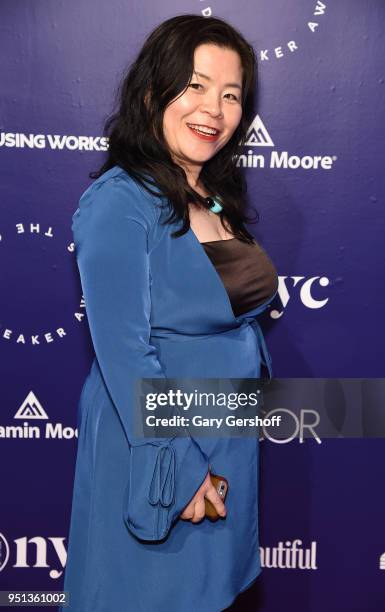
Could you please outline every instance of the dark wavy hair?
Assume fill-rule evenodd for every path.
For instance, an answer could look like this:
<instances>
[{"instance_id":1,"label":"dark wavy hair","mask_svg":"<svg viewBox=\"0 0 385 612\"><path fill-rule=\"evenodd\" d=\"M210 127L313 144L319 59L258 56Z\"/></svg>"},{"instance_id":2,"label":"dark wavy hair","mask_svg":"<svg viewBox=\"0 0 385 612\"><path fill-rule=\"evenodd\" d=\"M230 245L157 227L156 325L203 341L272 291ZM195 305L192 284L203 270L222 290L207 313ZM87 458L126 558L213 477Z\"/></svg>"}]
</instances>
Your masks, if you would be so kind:
<instances>
[{"instance_id":1,"label":"dark wavy hair","mask_svg":"<svg viewBox=\"0 0 385 612\"><path fill-rule=\"evenodd\" d=\"M201 44L214 44L220 47L233 50L239 54L242 67L242 119L228 143L202 166L199 179L209 195L221 197L223 208L220 214L222 225L224 218L228 221L234 236L249 243L254 238L242 224L253 221L246 216L247 194L246 180L236 162L237 149L244 144L253 113L257 82L257 63L254 49L235 28L219 18L188 14L183 14L167 20L154 29L145 42L137 57L129 67L116 92L117 111L108 117L104 125L104 134L109 140L108 158L100 169L88 175L95 180L115 165L119 166L151 194L161 198L165 196L171 205L171 214L164 223L171 223L177 219L184 220L182 227L173 233L172 237L179 237L190 229L188 202L195 202L207 208L206 200L190 186L183 168L173 161L163 133L163 116L167 105L184 92L191 80L194 68L194 50ZM151 182L159 189L160 195L151 191Z\"/></svg>"}]
</instances>

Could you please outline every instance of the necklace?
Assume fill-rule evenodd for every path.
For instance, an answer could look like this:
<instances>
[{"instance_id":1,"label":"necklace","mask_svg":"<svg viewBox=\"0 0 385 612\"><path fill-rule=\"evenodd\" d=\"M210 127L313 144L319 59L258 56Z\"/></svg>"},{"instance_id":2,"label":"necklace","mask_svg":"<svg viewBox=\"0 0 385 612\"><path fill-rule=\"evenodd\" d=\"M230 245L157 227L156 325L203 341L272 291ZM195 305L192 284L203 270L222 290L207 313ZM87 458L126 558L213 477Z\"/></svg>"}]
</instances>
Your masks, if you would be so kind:
<instances>
[{"instance_id":1,"label":"necklace","mask_svg":"<svg viewBox=\"0 0 385 612\"><path fill-rule=\"evenodd\" d=\"M222 211L223 208L219 201L220 199L219 197L215 198L207 197L205 199L210 211L217 214Z\"/></svg>"}]
</instances>

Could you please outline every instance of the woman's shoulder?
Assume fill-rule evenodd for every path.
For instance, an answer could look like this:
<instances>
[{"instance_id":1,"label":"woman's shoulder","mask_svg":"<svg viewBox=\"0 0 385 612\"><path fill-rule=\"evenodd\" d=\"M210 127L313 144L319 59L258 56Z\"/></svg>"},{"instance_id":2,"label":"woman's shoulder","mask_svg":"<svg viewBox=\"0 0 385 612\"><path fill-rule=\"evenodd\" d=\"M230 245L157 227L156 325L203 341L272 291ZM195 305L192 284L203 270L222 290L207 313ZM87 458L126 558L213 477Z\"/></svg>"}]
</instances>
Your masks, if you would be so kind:
<instances>
[{"instance_id":1,"label":"woman's shoulder","mask_svg":"<svg viewBox=\"0 0 385 612\"><path fill-rule=\"evenodd\" d=\"M81 195L77 209L72 217L73 223L73 228L80 223L89 223L91 219L98 219L101 223L106 222L112 217L119 218L129 218L140 223L148 232L157 221L159 215L156 204L157 197L151 194L123 169L119 166L115 165L96 179Z\"/></svg>"}]
</instances>

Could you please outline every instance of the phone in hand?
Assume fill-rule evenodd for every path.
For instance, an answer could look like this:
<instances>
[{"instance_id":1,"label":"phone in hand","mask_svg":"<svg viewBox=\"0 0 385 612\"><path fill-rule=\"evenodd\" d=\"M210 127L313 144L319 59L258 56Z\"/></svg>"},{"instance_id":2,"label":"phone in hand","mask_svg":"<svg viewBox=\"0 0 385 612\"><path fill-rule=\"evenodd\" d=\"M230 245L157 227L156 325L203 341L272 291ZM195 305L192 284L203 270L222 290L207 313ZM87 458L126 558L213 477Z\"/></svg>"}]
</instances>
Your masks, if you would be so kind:
<instances>
[{"instance_id":1,"label":"phone in hand","mask_svg":"<svg viewBox=\"0 0 385 612\"><path fill-rule=\"evenodd\" d=\"M218 494L224 503L228 488L228 481L222 476L210 473L210 477L213 484ZM205 514L210 520L215 521L220 517L212 503L205 497Z\"/></svg>"}]
</instances>

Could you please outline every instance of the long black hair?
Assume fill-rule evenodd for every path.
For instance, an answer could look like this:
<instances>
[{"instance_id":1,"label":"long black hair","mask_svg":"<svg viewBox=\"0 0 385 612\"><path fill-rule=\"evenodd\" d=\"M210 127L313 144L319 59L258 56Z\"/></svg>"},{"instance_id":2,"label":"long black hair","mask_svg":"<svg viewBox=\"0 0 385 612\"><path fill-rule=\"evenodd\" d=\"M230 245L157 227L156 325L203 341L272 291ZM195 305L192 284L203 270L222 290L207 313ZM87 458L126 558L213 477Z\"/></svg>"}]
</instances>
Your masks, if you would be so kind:
<instances>
[{"instance_id":1,"label":"long black hair","mask_svg":"<svg viewBox=\"0 0 385 612\"><path fill-rule=\"evenodd\" d=\"M184 220L182 227L171 235L177 237L187 232L190 226L188 207L188 202L195 202L207 208L206 200L189 185L184 169L173 161L163 134L163 115L168 104L185 91L192 77L194 66L194 50L201 44L212 44L236 51L240 57L242 68L242 116L239 124L231 138L214 156L203 164L199 179L209 195L221 197L223 208L220 214L221 221L226 218L235 236L249 243L254 238L242 224L252 221L245 215L247 187L245 179L236 162L237 149L244 144L253 113L257 82L257 63L254 49L235 28L221 19L190 14L185 14L168 19L155 28L146 40L136 59L129 67L118 88L116 96L117 111L108 117L104 125L104 135L108 138L109 146L107 159L100 169L89 174L90 178L96 179L115 165L119 166L153 195L159 195L151 190L150 186L152 181L171 205L171 213L165 222L172 223L175 219Z\"/></svg>"}]
</instances>

